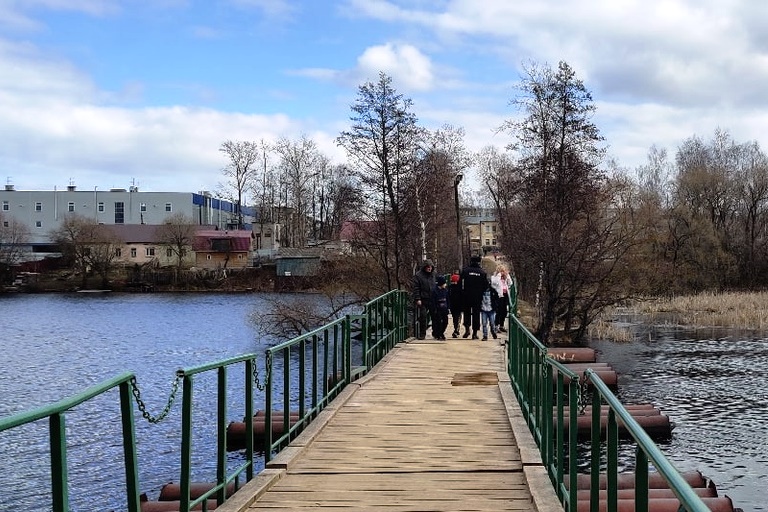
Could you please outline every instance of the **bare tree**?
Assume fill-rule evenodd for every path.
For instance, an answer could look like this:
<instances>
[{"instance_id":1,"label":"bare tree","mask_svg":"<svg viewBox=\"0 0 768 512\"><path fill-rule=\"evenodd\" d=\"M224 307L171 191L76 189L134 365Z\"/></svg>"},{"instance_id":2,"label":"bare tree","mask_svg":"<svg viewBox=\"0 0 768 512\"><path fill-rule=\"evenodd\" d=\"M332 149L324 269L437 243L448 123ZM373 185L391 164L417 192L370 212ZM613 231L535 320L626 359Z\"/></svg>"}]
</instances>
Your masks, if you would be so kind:
<instances>
[{"instance_id":1,"label":"bare tree","mask_svg":"<svg viewBox=\"0 0 768 512\"><path fill-rule=\"evenodd\" d=\"M292 213L286 225L285 233L288 238L288 245L292 247L305 247L311 230L307 222L312 216L312 208L314 204L312 194L317 187L318 177L326 161L317 148L316 143L303 135L298 141L292 141L282 137L273 148L279 157L279 169L281 180L285 184L286 206L291 205Z\"/></svg>"},{"instance_id":2,"label":"bare tree","mask_svg":"<svg viewBox=\"0 0 768 512\"><path fill-rule=\"evenodd\" d=\"M182 270L183 264L186 256L190 254L196 228L194 219L182 212L177 212L167 217L161 225L156 228L155 235L158 242L169 249L176 259L176 266L177 272Z\"/></svg>"},{"instance_id":3,"label":"bare tree","mask_svg":"<svg viewBox=\"0 0 768 512\"><path fill-rule=\"evenodd\" d=\"M23 260L25 255L29 250L28 246L31 236L30 230L27 226L11 216L4 216L0 211L0 283L8 282L12 277L12 267L16 265Z\"/></svg>"},{"instance_id":4,"label":"bare tree","mask_svg":"<svg viewBox=\"0 0 768 512\"><path fill-rule=\"evenodd\" d=\"M406 219L403 215L402 210L405 199L404 181L413 170L414 154L418 133L416 116L411 112L412 100L397 93L392 83L392 78L381 72L377 82L367 82L359 87L357 100L351 107L352 126L337 137L337 143L346 150L366 199L359 213L377 225L378 243L366 247L367 252L374 256L385 273L387 285L390 289L400 287L410 278L412 267L405 257L404 242L407 238Z\"/></svg>"},{"instance_id":5,"label":"bare tree","mask_svg":"<svg viewBox=\"0 0 768 512\"><path fill-rule=\"evenodd\" d=\"M535 334L546 343L557 321L569 322L578 316L582 323L573 330L574 338L581 336L592 312L610 300L611 296L602 285L614 274L624 256L619 240L629 241L631 237L622 227L615 208L614 193L604 172L599 169L604 152L599 129L590 121L595 110L591 95L567 63L561 61L556 70L543 66L532 65L527 68L514 103L525 114L521 119L508 121L500 128L514 137L509 147L518 156L509 183L513 190L516 215L509 222L517 236L512 256L516 274L527 282L525 293L539 297L539 322Z\"/></svg>"},{"instance_id":6,"label":"bare tree","mask_svg":"<svg viewBox=\"0 0 768 512\"><path fill-rule=\"evenodd\" d=\"M81 276L81 284L84 289L87 285L88 275L93 272L98 273L102 279L102 286L107 287L109 280L109 276L114 268L117 257L117 248L123 243L108 226L98 224L95 219L73 213L67 215L62 221L59 227L49 232L49 237L54 243L58 244L64 257Z\"/></svg>"},{"instance_id":7,"label":"bare tree","mask_svg":"<svg viewBox=\"0 0 768 512\"><path fill-rule=\"evenodd\" d=\"M237 208L238 229L242 229L244 223L242 210L246 198L245 194L252 189L255 180L257 166L260 160L261 149L258 143L247 141L234 141L228 140L223 142L219 150L225 154L229 160L227 165L222 169L222 173L227 179L226 183L222 184L222 193L230 195Z\"/></svg>"}]
</instances>

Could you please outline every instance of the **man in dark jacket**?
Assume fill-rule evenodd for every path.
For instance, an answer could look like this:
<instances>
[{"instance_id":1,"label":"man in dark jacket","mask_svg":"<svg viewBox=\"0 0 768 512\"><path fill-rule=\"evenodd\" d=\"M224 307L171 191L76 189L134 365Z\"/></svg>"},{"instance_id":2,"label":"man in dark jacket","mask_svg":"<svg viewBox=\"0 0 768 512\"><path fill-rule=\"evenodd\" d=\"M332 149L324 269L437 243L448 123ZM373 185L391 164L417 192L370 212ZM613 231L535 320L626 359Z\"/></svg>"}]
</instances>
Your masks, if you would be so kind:
<instances>
[{"instance_id":1,"label":"man in dark jacket","mask_svg":"<svg viewBox=\"0 0 768 512\"><path fill-rule=\"evenodd\" d=\"M478 339L478 332L480 328L480 307L482 300L483 293L489 285L487 274L481 267L481 256L472 256L469 265L462 270L460 277L460 281L463 312L463 324L465 328L463 338L468 338L470 334L470 323L472 327L472 339Z\"/></svg>"},{"instance_id":2,"label":"man in dark jacket","mask_svg":"<svg viewBox=\"0 0 768 512\"><path fill-rule=\"evenodd\" d=\"M425 339L431 305L432 291L435 285L435 280L432 261L428 259L423 262L419 271L413 276L412 287L412 296L414 303L414 307L416 330L415 336L419 339Z\"/></svg>"}]
</instances>

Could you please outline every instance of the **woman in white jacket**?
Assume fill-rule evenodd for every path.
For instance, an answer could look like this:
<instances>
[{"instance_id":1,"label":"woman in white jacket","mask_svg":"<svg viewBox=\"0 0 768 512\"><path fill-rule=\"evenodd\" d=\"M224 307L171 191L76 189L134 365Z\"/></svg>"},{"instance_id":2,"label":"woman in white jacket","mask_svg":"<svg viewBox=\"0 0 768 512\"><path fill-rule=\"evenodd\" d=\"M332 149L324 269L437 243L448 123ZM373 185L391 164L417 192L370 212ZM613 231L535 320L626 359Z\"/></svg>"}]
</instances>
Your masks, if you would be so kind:
<instances>
[{"instance_id":1,"label":"woman in white jacket","mask_svg":"<svg viewBox=\"0 0 768 512\"><path fill-rule=\"evenodd\" d=\"M496 271L491 278L491 285L496 291L499 297L497 310L495 320L497 332L505 332L504 323L507 316L509 293L513 282L506 266L502 264L496 266Z\"/></svg>"}]
</instances>

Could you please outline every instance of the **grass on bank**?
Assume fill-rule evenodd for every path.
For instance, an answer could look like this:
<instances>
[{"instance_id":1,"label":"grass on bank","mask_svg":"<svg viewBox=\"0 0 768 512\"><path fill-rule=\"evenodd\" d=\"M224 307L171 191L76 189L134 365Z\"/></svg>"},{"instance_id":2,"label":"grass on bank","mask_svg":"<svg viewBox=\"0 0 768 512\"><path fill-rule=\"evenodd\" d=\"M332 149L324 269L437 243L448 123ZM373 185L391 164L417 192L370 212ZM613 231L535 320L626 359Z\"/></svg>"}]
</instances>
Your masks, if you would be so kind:
<instances>
[{"instance_id":1,"label":"grass on bank","mask_svg":"<svg viewBox=\"0 0 768 512\"><path fill-rule=\"evenodd\" d=\"M648 316L651 322L667 321L663 323L673 323L697 327L723 327L759 330L768 329L768 292L727 292L719 293L705 292L697 295L639 301L632 309L637 312Z\"/></svg>"},{"instance_id":2,"label":"grass on bank","mask_svg":"<svg viewBox=\"0 0 768 512\"><path fill-rule=\"evenodd\" d=\"M721 293L705 292L696 295L638 300L622 307L622 313L642 316L645 323L659 325L680 325L694 328L717 327L750 330L768 330L768 292L725 292ZM619 310L615 308L607 310L589 327L588 336L593 339L627 342L633 340L631 331L612 321ZM531 330L536 322L536 314L533 307L521 301L519 307L520 319Z\"/></svg>"}]
</instances>

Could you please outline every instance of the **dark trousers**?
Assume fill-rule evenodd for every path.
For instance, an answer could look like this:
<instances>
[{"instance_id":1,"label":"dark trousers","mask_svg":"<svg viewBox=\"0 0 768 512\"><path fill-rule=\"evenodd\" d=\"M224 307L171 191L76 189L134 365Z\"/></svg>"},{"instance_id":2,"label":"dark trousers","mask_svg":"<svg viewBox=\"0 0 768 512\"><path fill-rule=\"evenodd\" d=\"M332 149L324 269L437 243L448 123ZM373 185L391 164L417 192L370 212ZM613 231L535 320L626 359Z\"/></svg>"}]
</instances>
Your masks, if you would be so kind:
<instances>
[{"instance_id":1,"label":"dark trousers","mask_svg":"<svg viewBox=\"0 0 768 512\"><path fill-rule=\"evenodd\" d=\"M462 309L461 305L455 308L452 304L451 308L451 312L452 320L454 331L458 331L461 324Z\"/></svg>"},{"instance_id":2,"label":"dark trousers","mask_svg":"<svg viewBox=\"0 0 768 512\"><path fill-rule=\"evenodd\" d=\"M432 315L432 334L435 339L439 338L444 336L446 329L448 325L448 310L444 310L440 311L435 311Z\"/></svg>"},{"instance_id":3,"label":"dark trousers","mask_svg":"<svg viewBox=\"0 0 768 512\"><path fill-rule=\"evenodd\" d=\"M496 314L495 324L500 327L503 327L507 317L509 297L508 295L503 295L505 296L499 298Z\"/></svg>"},{"instance_id":4,"label":"dark trousers","mask_svg":"<svg viewBox=\"0 0 768 512\"><path fill-rule=\"evenodd\" d=\"M422 299L422 305L418 306L414 304L415 318L415 336L420 339L425 338L427 329L430 319L430 309L428 304Z\"/></svg>"},{"instance_id":5,"label":"dark trousers","mask_svg":"<svg viewBox=\"0 0 768 512\"><path fill-rule=\"evenodd\" d=\"M473 304L464 305L463 312L463 325L468 329L471 324L472 328L473 334L478 332L480 328L480 305L479 303L475 305Z\"/></svg>"}]
</instances>

